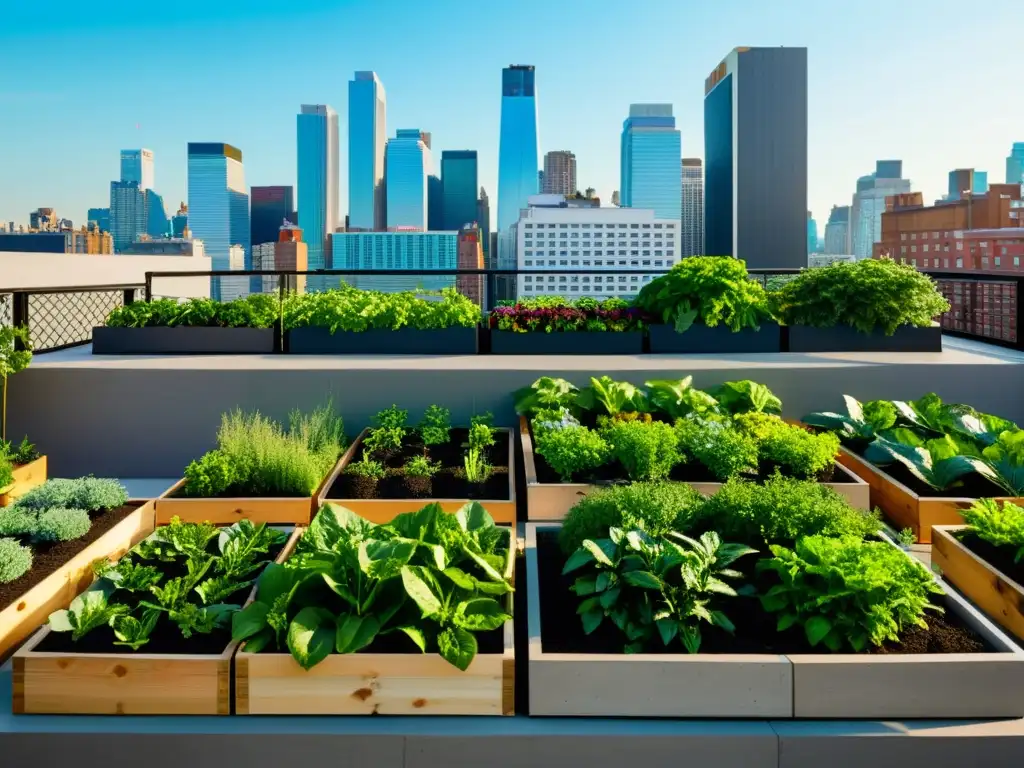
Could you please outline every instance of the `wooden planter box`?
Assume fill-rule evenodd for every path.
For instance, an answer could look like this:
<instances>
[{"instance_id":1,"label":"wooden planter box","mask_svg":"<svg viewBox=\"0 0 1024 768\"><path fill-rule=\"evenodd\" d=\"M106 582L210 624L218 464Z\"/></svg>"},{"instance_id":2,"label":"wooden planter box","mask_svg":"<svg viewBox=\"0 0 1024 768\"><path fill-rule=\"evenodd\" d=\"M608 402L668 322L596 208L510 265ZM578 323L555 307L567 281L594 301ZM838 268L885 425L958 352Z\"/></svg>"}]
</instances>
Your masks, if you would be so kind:
<instances>
[{"instance_id":1,"label":"wooden planter box","mask_svg":"<svg viewBox=\"0 0 1024 768\"><path fill-rule=\"evenodd\" d=\"M369 429L364 429L342 457L335 469L322 486L316 500L314 512L327 502L339 504L351 510L360 516L376 524L388 523L401 513L413 511L431 503L439 503L444 511L453 513L471 501L478 501L498 524L516 524L515 476L515 454L512 431L507 429L497 429L499 433L506 435L509 461L508 472L509 498L505 500L416 498L412 499L344 499L328 498L327 493L349 463L354 461L364 440L369 433ZM495 444L501 444L500 438Z\"/></svg>"},{"instance_id":2,"label":"wooden planter box","mask_svg":"<svg viewBox=\"0 0 1024 768\"><path fill-rule=\"evenodd\" d=\"M678 333L672 325L653 325L649 326L650 353L671 353L721 354L738 353L776 353L781 351L781 329L777 322L763 322L758 330L747 328L735 333L723 325L712 327L696 323L683 333Z\"/></svg>"},{"instance_id":3,"label":"wooden planter box","mask_svg":"<svg viewBox=\"0 0 1024 768\"><path fill-rule=\"evenodd\" d=\"M231 663L239 643L230 642L222 653L202 655L175 654L109 653L98 654L41 652L34 650L52 630L45 625L13 658L13 686L12 709L15 714L96 714L231 715ZM283 562L293 551L303 529L295 528L275 562ZM250 602L255 594L255 587L246 602Z\"/></svg>"},{"instance_id":4,"label":"wooden planter box","mask_svg":"<svg viewBox=\"0 0 1024 768\"><path fill-rule=\"evenodd\" d=\"M216 524L232 524L241 519L249 519L255 523L303 525L308 525L319 506L318 498L325 490L344 462L344 457L336 464L328 478L322 481L316 492L310 497L193 498L175 495L185 486L187 480L181 479L160 498L156 500L156 525L166 525L176 516L187 522L210 522Z\"/></svg>"},{"instance_id":5,"label":"wooden planter box","mask_svg":"<svg viewBox=\"0 0 1024 768\"><path fill-rule=\"evenodd\" d=\"M501 331L496 329L491 331L491 353L510 355L640 355L643 351L644 331L614 332L610 331L588 332L584 331L572 332L525 332Z\"/></svg>"},{"instance_id":6,"label":"wooden planter box","mask_svg":"<svg viewBox=\"0 0 1024 768\"><path fill-rule=\"evenodd\" d=\"M0 664L23 641L39 629L52 612L65 608L93 582L92 562L107 557L117 559L154 530L154 502L150 500L123 519L58 569L24 593L20 599L0 611Z\"/></svg>"},{"instance_id":7,"label":"wooden planter box","mask_svg":"<svg viewBox=\"0 0 1024 768\"><path fill-rule=\"evenodd\" d=\"M14 483L0 490L0 507L8 506L18 498L47 480L47 456L41 456L28 464L16 465L13 469Z\"/></svg>"},{"instance_id":8,"label":"wooden planter box","mask_svg":"<svg viewBox=\"0 0 1024 768\"><path fill-rule=\"evenodd\" d=\"M316 327L304 327L288 330L285 335L285 351L292 354L338 354L383 355L405 354L416 355L476 355L479 349L478 328L453 327L433 330L402 328L396 331L375 329L359 332L340 331L332 334L328 328Z\"/></svg>"},{"instance_id":9,"label":"wooden planter box","mask_svg":"<svg viewBox=\"0 0 1024 768\"><path fill-rule=\"evenodd\" d=\"M737 717L821 719L941 719L1019 717L1024 713L1024 652L955 592L944 585L946 611L960 616L996 650L991 653L898 655L820 654L763 655L687 654L544 654L541 637L541 592L549 586L538 584L537 530L559 526L527 523L528 670L530 715L609 717Z\"/></svg>"},{"instance_id":10,"label":"wooden planter box","mask_svg":"<svg viewBox=\"0 0 1024 768\"><path fill-rule=\"evenodd\" d=\"M965 530L967 526L954 526L940 525L932 528L932 563L938 566L944 578L954 586L989 617L1019 640L1024 641L1024 588L964 546L954 535L958 531Z\"/></svg>"},{"instance_id":11,"label":"wooden planter box","mask_svg":"<svg viewBox=\"0 0 1024 768\"><path fill-rule=\"evenodd\" d=\"M564 519L570 510L582 497L601 489L602 486L579 483L540 483L537 477L536 462L528 420L525 416L520 416L520 432L527 491L527 519L533 521L555 521ZM870 510L869 486L851 470L849 481L825 483L846 498L855 509ZM715 494L724 483L713 482L688 483L699 492L707 496Z\"/></svg>"},{"instance_id":12,"label":"wooden planter box","mask_svg":"<svg viewBox=\"0 0 1024 768\"><path fill-rule=\"evenodd\" d=\"M956 497L923 497L890 476L883 468L872 464L843 446L838 457L839 463L864 480L870 487L871 506L880 508L897 530L911 528L920 544L932 543L932 527L936 525L963 525L961 510L971 506L977 499ZM1024 498L999 497L1017 504L1024 504Z\"/></svg>"},{"instance_id":13,"label":"wooden planter box","mask_svg":"<svg viewBox=\"0 0 1024 768\"><path fill-rule=\"evenodd\" d=\"M850 326L839 326L824 328L796 325L787 327L788 346L785 351L810 353L815 352L942 352L942 337L941 328L936 322L928 327L900 326L891 337L879 331L869 334L863 333Z\"/></svg>"},{"instance_id":14,"label":"wooden planter box","mask_svg":"<svg viewBox=\"0 0 1024 768\"><path fill-rule=\"evenodd\" d=\"M514 715L515 676L513 619L503 627L504 649L502 653L478 654L464 673L436 654L382 654L376 653L332 654L310 671L303 670L288 653L247 653L242 646L235 659L235 701L237 715ZM513 531L507 576L513 577L516 557L516 539ZM512 597L509 593L508 598L510 614Z\"/></svg>"},{"instance_id":15,"label":"wooden planter box","mask_svg":"<svg viewBox=\"0 0 1024 768\"><path fill-rule=\"evenodd\" d=\"M92 354L97 355L178 354L268 354L276 351L274 328L237 328L176 326L134 328L112 327L94 327L92 334Z\"/></svg>"}]
</instances>

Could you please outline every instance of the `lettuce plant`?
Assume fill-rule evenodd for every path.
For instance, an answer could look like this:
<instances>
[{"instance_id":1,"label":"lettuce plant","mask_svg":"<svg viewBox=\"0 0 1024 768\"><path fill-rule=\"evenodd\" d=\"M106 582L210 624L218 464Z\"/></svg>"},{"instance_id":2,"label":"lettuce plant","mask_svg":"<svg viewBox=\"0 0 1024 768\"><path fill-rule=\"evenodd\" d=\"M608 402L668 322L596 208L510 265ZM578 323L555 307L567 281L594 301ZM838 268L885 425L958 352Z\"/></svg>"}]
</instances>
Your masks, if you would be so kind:
<instances>
[{"instance_id":1,"label":"lettuce plant","mask_svg":"<svg viewBox=\"0 0 1024 768\"><path fill-rule=\"evenodd\" d=\"M974 502L970 508L961 511L965 521L971 528L971 532L988 543L996 547L1014 550L1014 562L1020 562L1024 557L1024 508L1011 502L1000 502L994 499L981 499Z\"/></svg>"},{"instance_id":2,"label":"lettuce plant","mask_svg":"<svg viewBox=\"0 0 1024 768\"><path fill-rule=\"evenodd\" d=\"M781 413L782 405L781 400L771 392L767 386L750 380L726 382L710 389L709 394L728 412L734 414L752 412L777 414Z\"/></svg>"},{"instance_id":3,"label":"lettuce plant","mask_svg":"<svg viewBox=\"0 0 1024 768\"><path fill-rule=\"evenodd\" d=\"M548 377L541 377L531 385L515 391L513 396L516 413L522 415L531 415L541 410L550 410L571 409L575 407L578 393L578 389L565 379Z\"/></svg>"},{"instance_id":4,"label":"lettuce plant","mask_svg":"<svg viewBox=\"0 0 1024 768\"><path fill-rule=\"evenodd\" d=\"M456 327L474 328L481 320L481 309L472 301L454 289L443 289L438 297L425 298L410 292L388 293L358 289L344 284L341 289L290 296L284 303L282 318L285 330L308 327L327 328L331 333L344 332L361 332L369 330L399 330L406 327L422 330L432 330Z\"/></svg>"},{"instance_id":5,"label":"lettuce plant","mask_svg":"<svg viewBox=\"0 0 1024 768\"><path fill-rule=\"evenodd\" d=\"M949 436L922 441L909 432L905 430L892 436L902 439L891 439L880 437L870 444L864 455L866 459L876 464L899 463L912 473L920 482L937 491L945 491L962 485L964 477L977 474L997 484L1001 482L1001 477L997 470L979 456L963 455L972 450L972 446L959 443Z\"/></svg>"},{"instance_id":6,"label":"lettuce plant","mask_svg":"<svg viewBox=\"0 0 1024 768\"><path fill-rule=\"evenodd\" d=\"M274 296L265 294L254 294L226 303L207 298L196 298L181 302L174 299L159 299L149 302L135 302L116 308L110 312L106 320L107 327L127 327L131 328L171 326L271 328L277 323L280 315L279 300Z\"/></svg>"},{"instance_id":7,"label":"lettuce plant","mask_svg":"<svg viewBox=\"0 0 1024 768\"><path fill-rule=\"evenodd\" d=\"M675 420L692 414L703 415L721 413L723 409L717 400L709 394L692 386L692 375L678 380L648 380L644 385L647 389L647 399L651 408Z\"/></svg>"},{"instance_id":8,"label":"lettuce plant","mask_svg":"<svg viewBox=\"0 0 1024 768\"><path fill-rule=\"evenodd\" d=\"M843 394L847 413L827 412L818 412L805 415L802 420L807 425L831 431L837 434L842 443L862 448L896 424L898 412L894 404L889 401L873 401L863 404L852 396Z\"/></svg>"},{"instance_id":9,"label":"lettuce plant","mask_svg":"<svg viewBox=\"0 0 1024 768\"><path fill-rule=\"evenodd\" d=\"M1024 496L1024 430L1015 429L1002 432L993 444L983 449L982 454L987 465L994 475L986 476L1013 496Z\"/></svg>"},{"instance_id":10,"label":"lettuce plant","mask_svg":"<svg viewBox=\"0 0 1024 768\"><path fill-rule=\"evenodd\" d=\"M641 411L647 410L646 394L632 383L615 381L606 375L599 378L591 377L591 385L579 391L576 401L577 405L585 411L601 410L604 414L613 417L622 412Z\"/></svg>"}]
</instances>

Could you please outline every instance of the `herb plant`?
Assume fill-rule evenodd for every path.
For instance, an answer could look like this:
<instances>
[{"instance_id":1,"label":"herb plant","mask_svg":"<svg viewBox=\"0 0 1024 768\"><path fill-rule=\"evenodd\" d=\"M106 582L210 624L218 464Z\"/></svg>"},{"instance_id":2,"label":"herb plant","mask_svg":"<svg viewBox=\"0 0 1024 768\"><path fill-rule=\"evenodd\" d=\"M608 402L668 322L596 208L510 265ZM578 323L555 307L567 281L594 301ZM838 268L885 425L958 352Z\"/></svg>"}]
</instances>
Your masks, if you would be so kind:
<instances>
[{"instance_id":1,"label":"herb plant","mask_svg":"<svg viewBox=\"0 0 1024 768\"><path fill-rule=\"evenodd\" d=\"M32 358L30 334L28 327L17 327L6 325L0 325L0 389L0 436L0 440L6 441L8 377L20 372L29 366Z\"/></svg>"},{"instance_id":2,"label":"herb plant","mask_svg":"<svg viewBox=\"0 0 1024 768\"><path fill-rule=\"evenodd\" d=\"M447 444L451 428L450 415L450 410L436 405L429 405L425 412L423 418L418 426L418 430L425 446Z\"/></svg>"},{"instance_id":3,"label":"herb plant","mask_svg":"<svg viewBox=\"0 0 1024 768\"><path fill-rule=\"evenodd\" d=\"M736 428L733 422L723 417L712 416L704 418L692 414L675 422L675 430L679 452L682 456L691 457L708 469L714 477L721 481L743 474L752 474L757 472L759 455L758 444L754 438Z\"/></svg>"},{"instance_id":4,"label":"herb plant","mask_svg":"<svg viewBox=\"0 0 1024 768\"><path fill-rule=\"evenodd\" d=\"M21 577L31 568L33 560L31 549L12 538L0 538L0 584L11 582Z\"/></svg>"},{"instance_id":5,"label":"herb plant","mask_svg":"<svg viewBox=\"0 0 1024 768\"><path fill-rule=\"evenodd\" d=\"M542 333L577 332L622 332L642 330L645 326L645 314L620 298L611 298L601 301L588 297L571 301L561 297L550 296L520 300L512 305L498 306L488 316L489 327L494 330L521 333L535 332Z\"/></svg>"},{"instance_id":6,"label":"herb plant","mask_svg":"<svg viewBox=\"0 0 1024 768\"><path fill-rule=\"evenodd\" d=\"M16 445L11 441L0 441L0 457L5 457L7 461L14 465L22 465L27 464L39 458L41 454L36 450L36 446L28 441L26 436L21 443ZM0 479L0 487L3 487L3 483Z\"/></svg>"},{"instance_id":7,"label":"herb plant","mask_svg":"<svg viewBox=\"0 0 1024 768\"><path fill-rule=\"evenodd\" d=\"M974 502L970 508L961 511L965 521L970 527L970 532L995 547L1013 550L1014 562L1020 562L1024 557L1024 508L1008 501L1000 502L994 499L981 499Z\"/></svg>"},{"instance_id":8,"label":"herb plant","mask_svg":"<svg viewBox=\"0 0 1024 768\"><path fill-rule=\"evenodd\" d=\"M630 480L658 480L667 477L673 468L681 459L678 436L671 425L661 422L620 421L612 423L601 431L600 435L608 444L610 456L620 462L625 469Z\"/></svg>"},{"instance_id":9,"label":"herb plant","mask_svg":"<svg viewBox=\"0 0 1024 768\"><path fill-rule=\"evenodd\" d=\"M564 428L539 430L536 435L536 451L565 482L572 482L573 478L601 466L607 461L609 454L609 445L600 434L583 426L573 425Z\"/></svg>"},{"instance_id":10,"label":"herb plant","mask_svg":"<svg viewBox=\"0 0 1024 768\"><path fill-rule=\"evenodd\" d=\"M437 473L441 467L440 462L432 462L426 456L418 455L409 459L404 466L404 470L406 474L414 477L430 477Z\"/></svg>"},{"instance_id":11,"label":"herb plant","mask_svg":"<svg viewBox=\"0 0 1024 768\"><path fill-rule=\"evenodd\" d=\"M358 289L344 284L340 289L296 295L288 298L283 305L283 325L286 330L307 327L326 327L331 333L344 332L361 332L369 330L398 330L407 327L422 330L429 330L456 327L474 328L481 321L480 307L454 289L443 289L437 301L418 296L412 292L388 293Z\"/></svg>"},{"instance_id":12,"label":"herb plant","mask_svg":"<svg viewBox=\"0 0 1024 768\"><path fill-rule=\"evenodd\" d=\"M386 470L383 464L377 461L364 457L362 460L349 464L344 471L348 474L378 479L382 479L386 474Z\"/></svg>"},{"instance_id":13,"label":"herb plant","mask_svg":"<svg viewBox=\"0 0 1024 768\"><path fill-rule=\"evenodd\" d=\"M148 302L135 302L118 307L111 311L106 320L106 326L135 328L150 327L226 327L271 328L279 321L280 307L277 297L266 294L252 294L232 301L222 302L208 298L196 298L180 302L174 299L159 299Z\"/></svg>"},{"instance_id":14,"label":"herb plant","mask_svg":"<svg viewBox=\"0 0 1024 768\"><path fill-rule=\"evenodd\" d=\"M13 465L7 458L0 456L0 491L14 484Z\"/></svg>"},{"instance_id":15,"label":"herb plant","mask_svg":"<svg viewBox=\"0 0 1024 768\"><path fill-rule=\"evenodd\" d=\"M126 503L128 496L126 489L116 480L87 477L76 479L52 479L30 490L16 500L15 506L36 511L59 508L93 511L117 508Z\"/></svg>"}]
</instances>

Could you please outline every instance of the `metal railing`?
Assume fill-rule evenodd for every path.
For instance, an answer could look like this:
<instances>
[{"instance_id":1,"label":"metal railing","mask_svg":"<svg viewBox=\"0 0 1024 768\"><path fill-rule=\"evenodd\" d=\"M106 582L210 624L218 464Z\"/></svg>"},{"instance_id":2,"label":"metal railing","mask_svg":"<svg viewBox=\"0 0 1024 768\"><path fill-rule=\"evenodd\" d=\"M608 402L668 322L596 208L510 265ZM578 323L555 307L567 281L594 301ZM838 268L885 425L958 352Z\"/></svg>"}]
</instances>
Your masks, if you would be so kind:
<instances>
[{"instance_id":1,"label":"metal railing","mask_svg":"<svg viewBox=\"0 0 1024 768\"><path fill-rule=\"evenodd\" d=\"M923 272L935 280L939 289L952 307L942 316L940 323L944 333L983 341L1017 349L1024 349L1024 342L1019 327L1024 296L1024 274L1009 272L964 270L954 271L923 268Z\"/></svg>"},{"instance_id":2,"label":"metal railing","mask_svg":"<svg viewBox=\"0 0 1024 768\"><path fill-rule=\"evenodd\" d=\"M39 353L59 350L91 342L93 326L103 325L108 314L115 308L142 298L144 284L122 284L114 285L31 288L0 292L0 324L28 327L33 352Z\"/></svg>"}]
</instances>

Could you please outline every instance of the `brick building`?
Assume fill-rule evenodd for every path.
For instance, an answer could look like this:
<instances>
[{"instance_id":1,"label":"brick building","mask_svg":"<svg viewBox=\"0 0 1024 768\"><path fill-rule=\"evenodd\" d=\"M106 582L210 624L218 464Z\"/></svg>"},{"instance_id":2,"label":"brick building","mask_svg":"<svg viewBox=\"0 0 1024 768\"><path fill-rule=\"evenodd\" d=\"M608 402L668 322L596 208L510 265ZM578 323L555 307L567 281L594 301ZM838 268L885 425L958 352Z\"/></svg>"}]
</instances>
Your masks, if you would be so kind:
<instances>
[{"instance_id":1,"label":"brick building","mask_svg":"<svg viewBox=\"0 0 1024 768\"><path fill-rule=\"evenodd\" d=\"M474 223L465 226L458 234L457 266L459 270L478 269L484 269L482 230ZM456 287L459 292L482 307L485 293L483 275L459 275L456 279Z\"/></svg>"}]
</instances>

